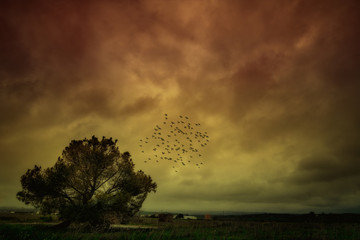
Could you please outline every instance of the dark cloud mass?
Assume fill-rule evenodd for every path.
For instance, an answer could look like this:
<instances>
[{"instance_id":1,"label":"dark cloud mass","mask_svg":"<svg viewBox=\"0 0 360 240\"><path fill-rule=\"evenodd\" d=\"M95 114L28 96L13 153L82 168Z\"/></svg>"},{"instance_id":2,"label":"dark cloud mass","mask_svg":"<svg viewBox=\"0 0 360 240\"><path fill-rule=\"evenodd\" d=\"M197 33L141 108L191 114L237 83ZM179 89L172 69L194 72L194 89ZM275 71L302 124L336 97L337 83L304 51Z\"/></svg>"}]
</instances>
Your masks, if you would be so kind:
<instances>
[{"instance_id":1,"label":"dark cloud mass","mask_svg":"<svg viewBox=\"0 0 360 240\"><path fill-rule=\"evenodd\" d=\"M358 110L360 85L360 30L357 26L360 21L360 4L356 1L235 1L231 0L193 1L111 1L5 1L0 4L0 206L21 205L14 197L20 187L19 180L21 175L35 164L51 166L71 139L80 139L94 135L118 138L121 151L130 151L138 168L150 174L158 184L159 190L146 201L144 208L151 210L213 210L287 212L358 210L360 178L357 173L360 169L360 114ZM165 113L174 116L184 115L201 124L211 137L211 142L202 155L205 165L201 168L189 167L178 173L173 172L170 163L152 164L143 162L149 157L139 151L137 140L151 135L154 126L160 122Z\"/></svg>"}]
</instances>

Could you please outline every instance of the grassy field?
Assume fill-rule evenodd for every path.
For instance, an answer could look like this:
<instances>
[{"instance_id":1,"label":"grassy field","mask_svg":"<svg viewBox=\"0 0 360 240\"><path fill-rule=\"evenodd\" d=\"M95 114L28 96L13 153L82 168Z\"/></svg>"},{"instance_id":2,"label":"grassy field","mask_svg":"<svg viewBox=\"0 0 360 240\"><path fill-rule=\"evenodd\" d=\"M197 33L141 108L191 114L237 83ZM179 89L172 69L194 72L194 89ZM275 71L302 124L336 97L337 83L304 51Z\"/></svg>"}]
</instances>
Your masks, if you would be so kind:
<instances>
[{"instance_id":1,"label":"grassy field","mask_svg":"<svg viewBox=\"0 0 360 240\"><path fill-rule=\"evenodd\" d=\"M273 217L271 221L256 220L250 218L251 220L242 219L222 220L175 220L171 223L158 223L156 219L138 219L131 223L134 225L151 226L156 228L143 229L131 228L132 229L120 228L113 229L107 232L98 233L90 232L80 232L72 230L62 231L53 229L51 224L47 223L34 223L26 222L11 223L8 221L3 221L0 225L0 239L15 240L45 239L50 240L60 239L75 240L83 239L85 240L150 239L167 239L171 240L182 239L235 239L250 240L254 239L273 240L277 239L282 240L288 239L291 240L323 240L332 239L336 240L349 239L360 239L360 223L356 222L317 221L284 221L287 219L282 219L278 222ZM42 218L38 216L38 221Z\"/></svg>"}]
</instances>

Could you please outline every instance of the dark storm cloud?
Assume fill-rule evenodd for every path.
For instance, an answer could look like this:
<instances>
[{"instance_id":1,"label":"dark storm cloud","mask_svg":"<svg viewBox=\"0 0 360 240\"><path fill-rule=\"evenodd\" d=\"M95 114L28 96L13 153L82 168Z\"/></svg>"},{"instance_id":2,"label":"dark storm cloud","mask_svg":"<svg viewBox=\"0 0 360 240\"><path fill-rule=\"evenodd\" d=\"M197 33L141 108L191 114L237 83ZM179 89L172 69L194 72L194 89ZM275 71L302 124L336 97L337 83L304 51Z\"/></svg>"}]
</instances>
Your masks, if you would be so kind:
<instances>
[{"instance_id":1,"label":"dark storm cloud","mask_svg":"<svg viewBox=\"0 0 360 240\"><path fill-rule=\"evenodd\" d=\"M0 57L0 72L2 81L6 78L22 75L26 73L31 71L31 63L29 54L26 48L22 43L21 38L13 25L10 23L2 16L0 19L0 27L1 31L0 36L0 40L1 44L0 49L2 53Z\"/></svg>"},{"instance_id":2,"label":"dark storm cloud","mask_svg":"<svg viewBox=\"0 0 360 240\"><path fill-rule=\"evenodd\" d=\"M93 1L1 1L0 12L0 103L1 165L1 182L15 182L24 170L36 162L49 163L58 155L69 139L95 132L115 134L127 132L123 139L134 139L152 127L152 123L158 121L158 112L185 113L202 123L214 137L207 156L208 170L179 175L184 181L170 181L171 176L164 174L166 167L154 171L159 175L160 185L170 182L169 186L157 194L165 199L187 199L191 207L191 200L233 203L284 203L312 206L344 205L347 199L357 199L359 180L355 172L359 170L357 144L360 140L359 87L360 72L357 65L360 61L359 7L356 1ZM23 151L16 151L19 144L25 146Z\"/></svg>"},{"instance_id":3,"label":"dark storm cloud","mask_svg":"<svg viewBox=\"0 0 360 240\"><path fill-rule=\"evenodd\" d=\"M7 62L7 66L2 64L2 72L10 74L22 75L41 72L54 71L74 71L86 67L91 68L94 66L86 65L95 60L84 60L91 57L91 41L92 34L88 27L89 20L86 5L67 2L66 1L54 4L44 1L24 2L17 1L17 3L9 4L2 7L2 21L5 28L2 32L3 61ZM13 69L3 68L10 65ZM48 79L40 79L43 81L52 81ZM21 64L24 60L27 64ZM62 81L70 80L64 78ZM85 67L81 65L85 63Z\"/></svg>"},{"instance_id":4,"label":"dark storm cloud","mask_svg":"<svg viewBox=\"0 0 360 240\"><path fill-rule=\"evenodd\" d=\"M209 14L213 20L208 29L212 36L204 44L212 54L210 59L216 58L220 66L212 67L205 59L203 67L198 75L206 75L206 71L225 72L217 81L210 81L200 78L193 82L189 80L181 85L190 96L202 96L188 101L202 113L225 114L237 124L245 137L227 137L233 141L238 141L242 150L257 153L264 150L266 145L288 147L283 154L290 160L300 156L305 156L289 177L281 180L284 185L278 192L264 191L263 186L259 185L259 192L265 192L264 196L250 195L251 201L296 202L300 199L310 205L322 205L341 204L358 192L358 147L355 143L360 141L360 124L359 111L356 110L359 105L359 68L356 66L360 59L359 42L360 32L356 25L359 20L358 5L355 1L320 1L313 3L302 1L293 2L285 1L281 6L276 2L259 2L251 3L238 1L217 5L217 10L212 10ZM245 201L241 196L242 190L228 184L218 198ZM214 194L203 193L196 196L203 200L217 198ZM222 85L229 98L220 98ZM190 191L188 199L196 197ZM292 192L286 189L293 188ZM322 199L317 202L316 198Z\"/></svg>"},{"instance_id":5,"label":"dark storm cloud","mask_svg":"<svg viewBox=\"0 0 360 240\"><path fill-rule=\"evenodd\" d=\"M239 67L235 67L235 73L226 82L233 92L234 98L231 114L235 122L241 120L248 112L260 107L266 102L270 115L265 115L258 119L254 119L249 123L247 131L249 136L253 136L255 144L261 144L261 138L265 141L288 135L300 137L302 132L318 138L322 141L327 141L346 132L359 132L358 124L352 124L359 121L358 113L355 109L359 104L358 92L359 86L359 70L355 65L360 59L358 43L360 34L354 23L360 19L356 13L358 6L353 0L342 4L338 1L322 1L310 4L304 1L290 2L286 1L281 7L273 2L254 4L248 7L242 1L237 7L222 5L222 11L230 14L215 15L220 19L229 24L219 30L219 38L216 34L212 39L213 43L212 48L219 57L225 58L222 62L227 62L235 51L235 61L241 59L242 51L248 60L240 62ZM299 49L295 47L302 38L310 38L307 46ZM247 31L242 31L240 22L249 22ZM309 35L314 27L316 33L313 37ZM349 143L357 139L349 138ZM251 13L258 9L258 14ZM317 82L321 82L320 86L316 86Z\"/></svg>"},{"instance_id":6,"label":"dark storm cloud","mask_svg":"<svg viewBox=\"0 0 360 240\"><path fill-rule=\"evenodd\" d=\"M182 51L175 42L180 39L190 39L185 33L186 29L179 24L175 17L164 19L162 5L157 9L140 1L65 1L56 3L45 1L1 1L0 44L2 53L0 57L0 132L2 137L0 145L1 149L1 185L17 182L22 173L34 164L45 164L52 163L65 145L66 141L80 133L82 137L94 132L105 132L97 129L105 125L106 120L121 118L121 121L136 114L151 111L160 101L161 93L153 94L151 89L146 89L143 93L136 88L143 84L132 79L134 74L141 79L146 79L160 85L166 85L166 79L181 65ZM39 141L46 141L52 145L43 146ZM116 135L117 130L104 130ZM69 132L64 136L58 137L64 132ZM9 195L14 196L16 188Z\"/></svg>"},{"instance_id":7,"label":"dark storm cloud","mask_svg":"<svg viewBox=\"0 0 360 240\"><path fill-rule=\"evenodd\" d=\"M327 4L322 4L320 8L316 8L318 11L313 10L308 6L314 16L313 19L317 20L319 33L317 38L310 50L298 59L307 65L325 77L327 81L335 83L340 87L341 85L345 86L349 84L355 84L358 86L359 71L357 69L356 63L360 57L360 49L357 43L360 39L360 32L355 23L359 21L360 17L357 13L360 8L356 1L348 1L344 2L332 1ZM302 11L307 11L303 7Z\"/></svg>"},{"instance_id":8,"label":"dark storm cloud","mask_svg":"<svg viewBox=\"0 0 360 240\"><path fill-rule=\"evenodd\" d=\"M160 2L155 5L144 3L140 1L107 1L100 3L96 1L66 1L54 4L47 1L37 1L20 4L7 2L3 3L1 22L3 30L1 34L2 52L1 59L2 63L0 72L6 76L1 79L6 85L15 81L21 84L26 83L29 79L33 82L40 82L40 89L58 97L66 98L69 91L79 88L80 82L95 86L102 83L108 64L119 63L122 69L135 68L132 70L143 71L137 66L133 66L126 57L140 58L153 69L146 74L155 74L150 80L157 81L155 68L167 68L167 71L177 68L182 62L182 51L180 47L168 42L168 37L172 41L191 41L190 34L177 18L166 12L162 12L166 8L174 10L172 5L165 5ZM12 95L23 95L13 91ZM126 79L119 79L120 83ZM107 56L101 56L105 52Z\"/></svg>"},{"instance_id":9,"label":"dark storm cloud","mask_svg":"<svg viewBox=\"0 0 360 240\"><path fill-rule=\"evenodd\" d=\"M295 170L294 174L291 178L294 184L310 184L320 182L330 183L336 181L347 179L352 180L352 184L358 188L360 187L360 178L358 174L360 167L360 145L353 145L349 144L350 145L341 147L339 149L330 151L328 155L320 156L311 156L307 158L302 159ZM338 147L337 145L332 147Z\"/></svg>"},{"instance_id":10,"label":"dark storm cloud","mask_svg":"<svg viewBox=\"0 0 360 240\"><path fill-rule=\"evenodd\" d=\"M1 78L1 110L2 114L1 121L3 128L8 128L20 122L26 117L29 121L41 122L45 121L54 122L49 117L68 113L70 107L74 118L81 117L87 114L97 113L106 116L112 115L116 113L112 99L114 95L126 91L127 85L115 91L103 86L107 64L117 61L124 62L123 67L127 67L124 61L125 56L132 54L138 54L150 63L159 60L166 62L173 62L176 49L163 46L156 41L153 46L142 48L138 34L144 34L156 38L156 31L152 29L153 21L155 25L159 22L158 17L150 13L138 2L122 1L118 3L108 1L102 4L90 1L86 3L81 1L75 2L65 1L54 4L47 1L22 2L12 3L6 1L2 3L1 26L2 31L0 36L1 44L0 70ZM116 37L120 46L109 46L118 48L110 49L113 52L104 58L100 54L107 38ZM40 115L33 118L29 112L36 107L41 108ZM136 104L131 107L126 103L122 103L125 109L131 108L133 113L136 109ZM137 104L139 110L147 108L138 104L146 102L142 97ZM125 81L120 77L119 82ZM61 121L66 120L61 116Z\"/></svg>"},{"instance_id":11,"label":"dark storm cloud","mask_svg":"<svg viewBox=\"0 0 360 240\"><path fill-rule=\"evenodd\" d=\"M10 127L26 118L32 121L29 111L46 97L48 102L51 98L65 100L69 90L77 86L77 80L81 80L79 76L84 74L84 62L90 70L94 67L88 64L93 61L84 60L90 57L87 50L88 43L85 29L87 21L78 17L74 12L73 8L65 3L50 4L45 1L21 2L5 5L6 1L2 5L1 21L5 27L1 32L1 40L2 54L0 67L1 81L1 110L7 114L2 114L1 122L3 127ZM38 121L46 117L41 115L39 119L33 121Z\"/></svg>"},{"instance_id":12,"label":"dark storm cloud","mask_svg":"<svg viewBox=\"0 0 360 240\"><path fill-rule=\"evenodd\" d=\"M218 59L219 64L226 63L227 68L234 71L234 75L224 82L237 96L234 100L234 105L253 104L274 88L280 88L287 84L286 88L297 88L300 76L293 76L294 73L305 76L311 73L319 74L323 81L329 84L338 84L343 81L348 81L349 77L354 80L358 79L359 72L355 66L359 59L359 50L358 43L360 35L355 23L359 18L356 12L358 8L356 2L352 1L343 2L335 1L319 1L310 4L304 1L285 1L281 3L274 1L255 1L251 3L241 1L220 3L217 9L212 11L210 15L213 21L208 30L213 34L205 44ZM302 38L306 39L315 28L316 36L306 49L295 49ZM285 71L291 77L297 77L289 82L279 82L278 75Z\"/></svg>"},{"instance_id":13,"label":"dark storm cloud","mask_svg":"<svg viewBox=\"0 0 360 240\"><path fill-rule=\"evenodd\" d=\"M158 199L159 201L173 202L180 198L184 202L188 203L190 208L193 206L203 205L205 203L211 203L212 206L219 206L215 209L223 208L223 210L234 210L235 206L242 206L241 209L247 211L257 205L262 205L261 211L275 211L273 207L279 204L277 211L286 212L288 207L292 205L296 205L300 206L300 211L304 211L304 209L321 209L334 210L349 199L356 199L357 190L351 186L349 181L344 190L340 188L344 181L340 184L337 182L330 187L329 185L314 186L310 185L305 187L291 186L282 184L266 183L253 179L247 180L217 183L209 181L208 183L196 183L197 192L195 193L190 186L185 187L178 184L177 190L167 190L167 194ZM295 207L290 207L291 211L297 211Z\"/></svg>"}]
</instances>

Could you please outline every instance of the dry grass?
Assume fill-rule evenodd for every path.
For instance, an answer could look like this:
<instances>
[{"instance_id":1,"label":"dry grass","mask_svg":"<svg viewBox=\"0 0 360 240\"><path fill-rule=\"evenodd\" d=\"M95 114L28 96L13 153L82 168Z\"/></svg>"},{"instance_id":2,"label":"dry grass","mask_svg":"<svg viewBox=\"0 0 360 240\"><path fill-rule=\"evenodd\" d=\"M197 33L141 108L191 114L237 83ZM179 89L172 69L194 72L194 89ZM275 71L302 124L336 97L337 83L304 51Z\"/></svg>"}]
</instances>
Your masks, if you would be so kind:
<instances>
[{"instance_id":1,"label":"dry grass","mask_svg":"<svg viewBox=\"0 0 360 240\"><path fill-rule=\"evenodd\" d=\"M171 240L182 239L192 239L196 240L205 239L224 239L229 240L234 239L245 240L251 240L253 239L262 240L347 240L360 239L360 223L326 223L319 221L292 222L276 221L253 221L207 220L183 220L179 219L175 220L171 223L159 223L155 218L139 218L130 223L132 227L118 228L113 228L107 232L78 232L73 230L63 231L57 231L53 229L47 224L14 224L4 223L0 225L0 239L14 240L29 239L33 239L37 240L44 239L50 240L61 239L75 240L84 239L92 240L145 239L167 239ZM34 220L41 220L41 216L33 217L21 215L14 215L23 222Z\"/></svg>"}]
</instances>

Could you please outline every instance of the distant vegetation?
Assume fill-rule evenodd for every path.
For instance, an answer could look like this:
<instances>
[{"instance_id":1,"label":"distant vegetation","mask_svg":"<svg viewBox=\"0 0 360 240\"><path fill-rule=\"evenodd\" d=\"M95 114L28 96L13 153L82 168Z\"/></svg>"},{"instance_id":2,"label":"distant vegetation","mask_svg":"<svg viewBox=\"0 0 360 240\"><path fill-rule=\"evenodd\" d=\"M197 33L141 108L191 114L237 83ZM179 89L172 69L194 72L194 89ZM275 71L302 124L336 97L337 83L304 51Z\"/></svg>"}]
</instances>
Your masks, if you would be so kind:
<instances>
[{"instance_id":1,"label":"distant vegetation","mask_svg":"<svg viewBox=\"0 0 360 240\"><path fill-rule=\"evenodd\" d=\"M157 218L133 217L128 228L120 228L115 225L111 228L105 231L99 232L69 229L63 230L57 230L52 227L51 223L35 224L6 224L7 221L0 221L0 239L14 240L29 239L39 240L46 239L58 240L62 239L73 240L77 239L92 240L151 239L166 239L170 240L177 239L191 239L195 240L206 239L212 239L267 240L318 240L322 239L329 240L341 240L360 239L360 215L352 214L328 214L314 215L306 214L302 215L280 214L263 214L255 215L229 216L213 216L213 220L193 220L175 219L171 222L159 222Z\"/></svg>"},{"instance_id":2,"label":"distant vegetation","mask_svg":"<svg viewBox=\"0 0 360 240\"><path fill-rule=\"evenodd\" d=\"M100 228L107 228L113 219L118 219L124 222L138 212L147 196L147 194L156 190L157 185L152 180L150 176L146 175L141 171L135 172L133 163L129 152L120 153L116 145L116 141L104 137L100 140L94 136L90 139L74 140L65 149L53 167L45 169L35 165L34 169L29 169L21 178L21 183L23 190L17 193L17 198L27 204L31 204L45 214L51 214L55 213L64 221L62 226L66 227L72 224L81 224L85 226Z\"/></svg>"}]
</instances>

